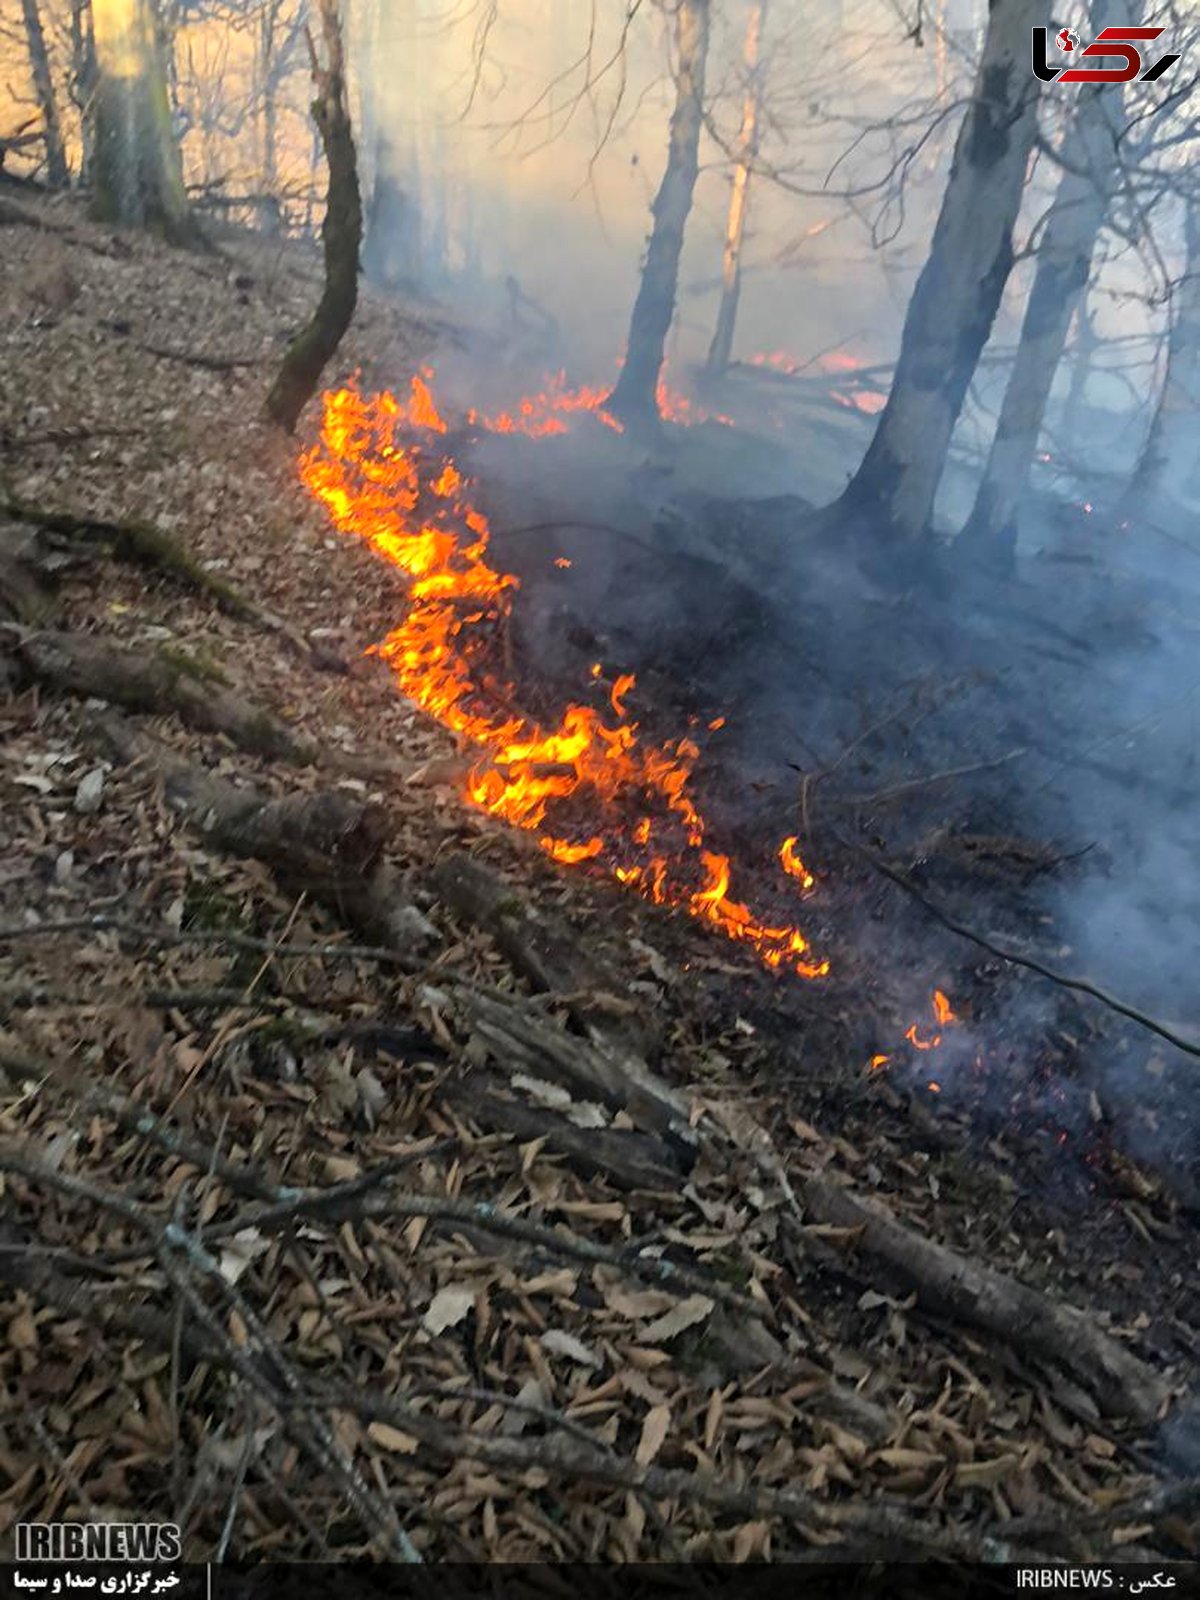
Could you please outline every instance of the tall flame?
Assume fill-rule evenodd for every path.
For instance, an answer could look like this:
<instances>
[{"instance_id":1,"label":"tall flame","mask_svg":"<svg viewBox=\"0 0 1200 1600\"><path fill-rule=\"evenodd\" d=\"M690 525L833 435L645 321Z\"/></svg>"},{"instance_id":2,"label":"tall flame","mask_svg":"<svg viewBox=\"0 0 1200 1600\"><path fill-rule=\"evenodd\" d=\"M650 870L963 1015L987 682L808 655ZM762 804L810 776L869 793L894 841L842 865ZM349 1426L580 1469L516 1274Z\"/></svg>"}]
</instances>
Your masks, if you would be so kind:
<instances>
[{"instance_id":1,"label":"tall flame","mask_svg":"<svg viewBox=\"0 0 1200 1600\"><path fill-rule=\"evenodd\" d=\"M815 979L828 973L828 961L816 959L799 928L759 917L731 895L732 863L707 845L705 823L689 791L700 748L686 737L656 745L644 742L624 706L636 680L628 673L613 679L605 710L571 703L555 728L543 728L513 706L509 687L493 676L519 579L488 564L488 521L467 497L461 474L440 443L449 430L425 378L417 376L406 402L389 392L368 396L349 388L326 393L320 442L300 461L302 479L342 532L360 537L407 579L410 604L406 617L378 647L407 697L481 752L465 783L469 800L496 817L538 834L542 849L564 865L593 860L653 903L683 908L732 940L751 946L768 966ZM807 885L811 880L790 839L780 852L784 869ZM532 424L543 414L536 405L513 413Z\"/></svg>"}]
</instances>

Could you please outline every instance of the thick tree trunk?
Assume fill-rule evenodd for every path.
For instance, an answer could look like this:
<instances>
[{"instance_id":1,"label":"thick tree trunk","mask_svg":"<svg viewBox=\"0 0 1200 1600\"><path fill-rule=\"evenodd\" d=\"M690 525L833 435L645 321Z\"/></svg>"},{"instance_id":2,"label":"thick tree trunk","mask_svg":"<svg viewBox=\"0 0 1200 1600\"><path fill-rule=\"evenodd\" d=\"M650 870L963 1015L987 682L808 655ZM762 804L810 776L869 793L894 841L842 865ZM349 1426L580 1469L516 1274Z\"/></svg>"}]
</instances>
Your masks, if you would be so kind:
<instances>
[{"instance_id":1,"label":"thick tree trunk","mask_svg":"<svg viewBox=\"0 0 1200 1600\"><path fill-rule=\"evenodd\" d=\"M1034 0L992 0L983 52L972 100L961 127L931 250L909 304L894 381L872 443L838 506L882 537L895 541L916 541L926 537L950 439L981 352L988 338L1013 261L1012 236L1035 132L1038 80L1029 69L1031 27L1041 17Z\"/></svg>"},{"instance_id":2,"label":"thick tree trunk","mask_svg":"<svg viewBox=\"0 0 1200 1600\"><path fill-rule=\"evenodd\" d=\"M1195 468L1197 414L1200 409L1200 201L1188 198L1185 217L1186 258L1185 273L1173 297L1166 370L1164 380L1145 443L1122 501L1121 516L1162 508L1180 492Z\"/></svg>"},{"instance_id":3,"label":"thick tree trunk","mask_svg":"<svg viewBox=\"0 0 1200 1600\"><path fill-rule=\"evenodd\" d=\"M70 181L50 63L41 18L38 0L21 0L31 72L35 93L42 116L46 156L47 181L53 188L65 188Z\"/></svg>"},{"instance_id":4,"label":"thick tree trunk","mask_svg":"<svg viewBox=\"0 0 1200 1600\"><path fill-rule=\"evenodd\" d=\"M741 265L748 215L753 162L758 152L762 88L760 65L761 40L766 18L767 0L756 0L748 22L744 48L744 61L747 83L727 220L723 265L722 290L715 330L706 363L706 375L716 378L725 372L731 359L741 286Z\"/></svg>"},{"instance_id":5,"label":"thick tree trunk","mask_svg":"<svg viewBox=\"0 0 1200 1600\"><path fill-rule=\"evenodd\" d=\"M336 0L318 0L329 66L321 67L313 53L312 70L318 93L313 109L329 168L328 198L322 232L325 262L325 281L322 297L312 320L290 346L266 402L266 415L291 433L304 406L315 391L323 369L336 350L356 311L362 216L355 147L347 103L341 30Z\"/></svg>"},{"instance_id":6,"label":"thick tree trunk","mask_svg":"<svg viewBox=\"0 0 1200 1600\"><path fill-rule=\"evenodd\" d=\"M652 428L658 423L657 389L664 358L665 342L674 314L685 226L691 209L698 170L710 12L709 0L679 0L676 16L677 51L676 102L671 121L667 167L653 206L653 228L632 316L624 367L605 407L626 424Z\"/></svg>"},{"instance_id":7,"label":"thick tree trunk","mask_svg":"<svg viewBox=\"0 0 1200 1600\"><path fill-rule=\"evenodd\" d=\"M1023 321L1019 343L982 480L970 518L962 532L963 552L1009 569L1015 558L1018 508L1024 496L1049 396L1074 312L1087 285L1096 241L1113 196L1119 170L1117 140L1122 124L1120 91L1104 85L1083 90L1065 151L1075 169L1063 171L1037 256L1037 267Z\"/></svg>"},{"instance_id":8,"label":"thick tree trunk","mask_svg":"<svg viewBox=\"0 0 1200 1600\"><path fill-rule=\"evenodd\" d=\"M202 239L187 202L178 143L173 129L165 65L152 0L93 0L92 9L97 74L93 110L92 211L98 220L154 229L173 243L195 247Z\"/></svg>"}]
</instances>

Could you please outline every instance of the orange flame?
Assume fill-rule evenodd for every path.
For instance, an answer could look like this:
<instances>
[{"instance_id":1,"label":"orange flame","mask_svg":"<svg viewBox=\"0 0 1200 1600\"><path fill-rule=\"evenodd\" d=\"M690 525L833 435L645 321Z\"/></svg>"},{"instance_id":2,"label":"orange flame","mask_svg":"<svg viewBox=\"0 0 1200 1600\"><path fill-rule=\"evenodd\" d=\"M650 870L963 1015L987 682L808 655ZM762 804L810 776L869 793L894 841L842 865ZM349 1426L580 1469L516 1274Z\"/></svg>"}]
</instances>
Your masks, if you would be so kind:
<instances>
[{"instance_id":1,"label":"orange flame","mask_svg":"<svg viewBox=\"0 0 1200 1600\"><path fill-rule=\"evenodd\" d=\"M932 1005L936 1021L940 1030L955 1025L960 1020L954 1011L946 995L939 989L935 989L932 999ZM915 1022L905 1033L906 1040L920 1051L926 1051L940 1047L942 1041L942 1032L937 1032L927 1039L920 1038Z\"/></svg>"},{"instance_id":2,"label":"orange flame","mask_svg":"<svg viewBox=\"0 0 1200 1600\"><path fill-rule=\"evenodd\" d=\"M789 875L798 879L806 891L815 885L815 878L805 865L796 850L798 840L794 835L783 841L778 857L785 872Z\"/></svg>"},{"instance_id":3,"label":"orange flame","mask_svg":"<svg viewBox=\"0 0 1200 1600\"><path fill-rule=\"evenodd\" d=\"M350 388L326 393L320 442L300 461L301 478L341 531L361 538L407 578L410 604L406 617L375 650L390 664L401 691L442 724L482 752L466 781L466 796L492 815L539 835L542 848L561 864L595 861L655 904L684 908L732 940L751 946L768 966L816 979L828 973L828 961L815 959L800 929L760 918L731 895L732 862L707 847L705 824L689 791L700 748L686 736L657 746L643 743L623 704L636 680L628 673L614 680L609 703L615 722L588 705L569 704L555 728L542 728L513 707L507 685L496 684L490 669L519 584L516 576L495 570L486 560L490 536L487 520L465 495L461 474L437 443L448 430L424 378L414 378L407 403L387 392L368 397ZM651 833L664 841L659 853L649 853Z\"/></svg>"}]
</instances>

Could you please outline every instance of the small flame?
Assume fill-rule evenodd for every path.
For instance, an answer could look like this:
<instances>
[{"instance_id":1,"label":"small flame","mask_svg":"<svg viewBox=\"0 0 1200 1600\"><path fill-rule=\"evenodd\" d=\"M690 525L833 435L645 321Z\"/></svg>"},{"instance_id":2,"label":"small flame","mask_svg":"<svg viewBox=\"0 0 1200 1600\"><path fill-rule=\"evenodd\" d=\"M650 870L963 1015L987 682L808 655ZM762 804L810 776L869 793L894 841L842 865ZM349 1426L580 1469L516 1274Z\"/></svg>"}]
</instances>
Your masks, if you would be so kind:
<instances>
[{"instance_id":1,"label":"small flame","mask_svg":"<svg viewBox=\"0 0 1200 1600\"><path fill-rule=\"evenodd\" d=\"M932 1007L939 1030L958 1024L959 1019L946 995L939 989L935 989L932 998ZM942 1031L938 1031L928 1038L923 1038L919 1035L917 1024L913 1023L905 1033L906 1040L919 1051L928 1051L941 1046L943 1039Z\"/></svg>"},{"instance_id":2,"label":"small flame","mask_svg":"<svg viewBox=\"0 0 1200 1600\"><path fill-rule=\"evenodd\" d=\"M790 836L784 840L779 852L778 857L784 870L788 875L798 879L806 891L815 885L815 878L805 865L797 851L798 840L796 836Z\"/></svg>"}]
</instances>

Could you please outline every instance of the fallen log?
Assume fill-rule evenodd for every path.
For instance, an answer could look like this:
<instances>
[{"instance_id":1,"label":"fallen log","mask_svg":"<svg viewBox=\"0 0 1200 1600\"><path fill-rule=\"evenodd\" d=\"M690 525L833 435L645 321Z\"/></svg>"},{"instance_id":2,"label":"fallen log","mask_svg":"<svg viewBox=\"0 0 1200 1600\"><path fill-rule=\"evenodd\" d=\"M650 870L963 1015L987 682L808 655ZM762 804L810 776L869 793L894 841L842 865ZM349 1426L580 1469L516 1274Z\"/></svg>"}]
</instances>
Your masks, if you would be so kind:
<instances>
[{"instance_id":1,"label":"fallen log","mask_svg":"<svg viewBox=\"0 0 1200 1600\"><path fill-rule=\"evenodd\" d=\"M134 728L116 713L105 713L92 724L95 737L108 754L125 765L140 760L161 782L168 800L207 840L232 854L262 862L290 892L303 894L387 949L408 950L434 931L424 917L402 896L394 873L382 859L389 832L383 809L354 799L342 791L325 789L277 797L215 777Z\"/></svg>"},{"instance_id":2,"label":"fallen log","mask_svg":"<svg viewBox=\"0 0 1200 1600\"><path fill-rule=\"evenodd\" d=\"M957 1322L984 1329L1040 1363L1062 1369L1092 1396L1106 1415L1129 1418L1146 1427L1160 1418L1173 1390L1162 1376L1095 1325L1095 1319L1072 1307L1055 1303L1034 1289L978 1263L902 1225L879 1201L860 1200L843 1186L826 1178L808 1177L795 1183L807 1216L820 1223L859 1231L858 1248L880 1261L903 1288L917 1293L918 1303Z\"/></svg>"},{"instance_id":3,"label":"fallen log","mask_svg":"<svg viewBox=\"0 0 1200 1600\"><path fill-rule=\"evenodd\" d=\"M543 1140L547 1150L563 1156L570 1168L584 1178L599 1177L624 1190L678 1191L686 1169L675 1148L660 1138L639 1131L608 1128L579 1128L557 1114L504 1095L473 1077L455 1077L440 1084L438 1095L460 1114L464 1114L485 1128L511 1133L523 1141Z\"/></svg>"},{"instance_id":4,"label":"fallen log","mask_svg":"<svg viewBox=\"0 0 1200 1600\"><path fill-rule=\"evenodd\" d=\"M561 919L520 899L514 888L473 857L458 852L439 861L432 874L432 888L449 908L490 934L515 970L540 991L563 996L571 1015L592 1042L620 1056L653 1057L661 1042L657 1030L643 1009L627 1001L628 984L600 958L585 950L571 928Z\"/></svg>"},{"instance_id":5,"label":"fallen log","mask_svg":"<svg viewBox=\"0 0 1200 1600\"><path fill-rule=\"evenodd\" d=\"M19 635L15 648L20 661L33 677L65 693L101 699L135 712L175 715L196 730L226 735L239 749L258 756L306 765L317 762L319 747L295 734L269 712L241 698L226 686L219 670L178 649L157 645L132 650L93 635L42 630Z\"/></svg>"}]
</instances>

